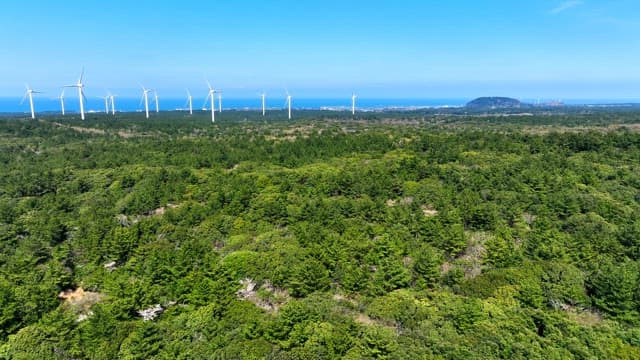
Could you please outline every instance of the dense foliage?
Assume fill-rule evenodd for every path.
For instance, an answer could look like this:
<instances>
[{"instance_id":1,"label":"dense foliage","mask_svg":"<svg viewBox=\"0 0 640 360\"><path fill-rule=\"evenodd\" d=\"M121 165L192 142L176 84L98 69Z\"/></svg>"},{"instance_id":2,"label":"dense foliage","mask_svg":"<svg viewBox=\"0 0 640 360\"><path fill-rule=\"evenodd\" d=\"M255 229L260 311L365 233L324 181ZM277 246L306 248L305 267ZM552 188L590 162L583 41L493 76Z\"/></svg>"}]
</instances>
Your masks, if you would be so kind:
<instances>
[{"instance_id":1,"label":"dense foliage","mask_svg":"<svg viewBox=\"0 0 640 360\"><path fill-rule=\"evenodd\" d=\"M470 116L423 113L366 115L370 120L323 119L312 113L307 121L265 123L238 111L212 126L203 114L190 119L174 113L148 122L133 114L114 120L97 116L87 121L52 119L34 121L3 119L0 126L0 359L179 359L444 358L575 359L600 358L640 358L640 138L633 125L639 118L633 111L514 116ZM139 312L159 304L163 312L145 322Z\"/></svg>"}]
</instances>

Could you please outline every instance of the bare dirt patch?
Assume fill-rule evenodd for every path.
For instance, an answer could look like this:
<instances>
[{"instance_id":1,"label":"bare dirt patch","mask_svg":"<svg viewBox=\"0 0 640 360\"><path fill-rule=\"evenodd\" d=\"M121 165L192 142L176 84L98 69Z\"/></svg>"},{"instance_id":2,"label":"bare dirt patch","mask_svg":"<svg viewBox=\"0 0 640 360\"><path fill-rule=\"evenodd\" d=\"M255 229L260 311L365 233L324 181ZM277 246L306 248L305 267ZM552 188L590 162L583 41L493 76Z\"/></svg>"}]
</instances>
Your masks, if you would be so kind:
<instances>
[{"instance_id":1,"label":"bare dirt patch","mask_svg":"<svg viewBox=\"0 0 640 360\"><path fill-rule=\"evenodd\" d=\"M432 206L428 204L426 204L421 206L422 211L424 216L427 217L431 217L436 216L438 215L438 211Z\"/></svg>"},{"instance_id":2,"label":"bare dirt patch","mask_svg":"<svg viewBox=\"0 0 640 360\"><path fill-rule=\"evenodd\" d=\"M79 133L82 133L98 135L107 135L110 133L103 129L66 125L58 122L53 122L52 124L59 127L75 131ZM150 135L141 134L128 130L120 130L114 133L125 139L137 137L145 137Z\"/></svg>"},{"instance_id":3,"label":"bare dirt patch","mask_svg":"<svg viewBox=\"0 0 640 360\"><path fill-rule=\"evenodd\" d=\"M356 300L344 295L340 294L334 294L332 298L334 301L339 302L346 302L354 306L358 306L358 302Z\"/></svg>"},{"instance_id":4,"label":"bare dirt patch","mask_svg":"<svg viewBox=\"0 0 640 360\"><path fill-rule=\"evenodd\" d=\"M390 199L386 201L386 205L389 207L402 206L406 206L410 205L414 202L414 198L412 197L406 197L400 199L394 200L396 199Z\"/></svg>"},{"instance_id":5,"label":"bare dirt patch","mask_svg":"<svg viewBox=\"0 0 640 360\"><path fill-rule=\"evenodd\" d=\"M600 325L603 321L603 316L599 313L587 310L581 311L569 311L568 313L570 318L575 321L575 322L584 326L595 326Z\"/></svg>"},{"instance_id":6,"label":"bare dirt patch","mask_svg":"<svg viewBox=\"0 0 640 360\"><path fill-rule=\"evenodd\" d=\"M86 291L80 287L76 289L64 291L59 294L58 298L64 301L63 305L72 309L72 310L79 315L77 321L83 321L92 315L91 308L93 305L101 301L105 296L102 294L95 292Z\"/></svg>"},{"instance_id":7,"label":"bare dirt patch","mask_svg":"<svg viewBox=\"0 0 640 360\"><path fill-rule=\"evenodd\" d=\"M314 125L305 125L301 126L298 126L292 127L282 130L282 133L286 135L291 135L300 133L301 134L308 135L314 132L315 132L316 129ZM322 128L317 131L322 131Z\"/></svg>"},{"instance_id":8,"label":"bare dirt patch","mask_svg":"<svg viewBox=\"0 0 640 360\"><path fill-rule=\"evenodd\" d=\"M150 217L159 216L163 216L168 209L174 209L179 207L181 205L171 204L166 205L149 211L141 215L136 215L128 216L124 214L120 214L116 216L116 221L122 226L128 227L132 224L138 223L142 219Z\"/></svg>"},{"instance_id":9,"label":"bare dirt patch","mask_svg":"<svg viewBox=\"0 0 640 360\"><path fill-rule=\"evenodd\" d=\"M121 130L117 132L118 136L128 139L129 138L140 137L144 136L130 131L125 131Z\"/></svg>"},{"instance_id":10,"label":"bare dirt patch","mask_svg":"<svg viewBox=\"0 0 640 360\"><path fill-rule=\"evenodd\" d=\"M581 325L586 326L596 326L601 324L604 319L601 313L596 311L581 307L563 303L557 302L553 302L552 307L557 310L561 310L565 312L571 320Z\"/></svg>"},{"instance_id":11,"label":"bare dirt patch","mask_svg":"<svg viewBox=\"0 0 640 360\"><path fill-rule=\"evenodd\" d=\"M484 245L491 235L483 232L469 233L467 247L463 253L457 258L463 265L463 269L465 274L465 278L471 279L476 277L482 273L482 260L486 252Z\"/></svg>"},{"instance_id":12,"label":"bare dirt patch","mask_svg":"<svg viewBox=\"0 0 640 360\"><path fill-rule=\"evenodd\" d=\"M52 124L62 128L73 130L80 133L86 133L103 135L107 133L105 130L93 128L89 128L74 126L65 125L60 123L54 122Z\"/></svg>"},{"instance_id":13,"label":"bare dirt patch","mask_svg":"<svg viewBox=\"0 0 640 360\"><path fill-rule=\"evenodd\" d=\"M253 279L244 279L239 282L243 285L243 288L236 292L236 295L239 299L249 301L258 307L270 313L275 313L285 304L290 300L290 297L287 290L276 288L268 281L259 286Z\"/></svg>"},{"instance_id":14,"label":"bare dirt patch","mask_svg":"<svg viewBox=\"0 0 640 360\"><path fill-rule=\"evenodd\" d=\"M354 318L355 322L359 323L360 324L368 326L377 325L377 322L366 315L361 313L358 313Z\"/></svg>"},{"instance_id":15,"label":"bare dirt patch","mask_svg":"<svg viewBox=\"0 0 640 360\"><path fill-rule=\"evenodd\" d=\"M164 215L167 209L174 209L179 207L179 205L172 204L168 204L164 207L161 207L151 211L150 215L153 216L159 216Z\"/></svg>"}]
</instances>

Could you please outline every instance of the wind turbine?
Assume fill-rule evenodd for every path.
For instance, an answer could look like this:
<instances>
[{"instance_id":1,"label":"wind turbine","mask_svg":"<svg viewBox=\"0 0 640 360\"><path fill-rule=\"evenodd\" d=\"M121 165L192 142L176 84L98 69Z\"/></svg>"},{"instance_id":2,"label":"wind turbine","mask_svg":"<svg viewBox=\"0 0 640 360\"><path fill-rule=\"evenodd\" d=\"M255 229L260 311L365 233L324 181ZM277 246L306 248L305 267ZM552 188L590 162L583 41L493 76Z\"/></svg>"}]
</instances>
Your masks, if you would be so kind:
<instances>
[{"instance_id":1,"label":"wind turbine","mask_svg":"<svg viewBox=\"0 0 640 360\"><path fill-rule=\"evenodd\" d=\"M109 95L111 106L111 111L112 115L115 115L115 95L111 94Z\"/></svg>"},{"instance_id":2,"label":"wind turbine","mask_svg":"<svg viewBox=\"0 0 640 360\"><path fill-rule=\"evenodd\" d=\"M352 115L355 115L356 104L356 100L357 96L355 93L352 93Z\"/></svg>"},{"instance_id":3,"label":"wind turbine","mask_svg":"<svg viewBox=\"0 0 640 360\"><path fill-rule=\"evenodd\" d=\"M84 90L83 92L84 84L82 83L84 72L84 68L83 68L80 76L76 84L64 86L67 87L75 87L78 89L78 93L80 106L81 120L85 120L84 108L84 104L83 100L85 99Z\"/></svg>"},{"instance_id":4,"label":"wind turbine","mask_svg":"<svg viewBox=\"0 0 640 360\"><path fill-rule=\"evenodd\" d=\"M33 94L40 93L42 92L36 91L30 88L28 84L25 84L26 88L26 92L20 103L21 105L27 97L29 98L29 102L30 106L31 114L32 119L35 119L35 114L33 98Z\"/></svg>"},{"instance_id":5,"label":"wind turbine","mask_svg":"<svg viewBox=\"0 0 640 360\"><path fill-rule=\"evenodd\" d=\"M104 99L105 110L105 114L109 115L109 103L110 97L108 94L100 99Z\"/></svg>"},{"instance_id":6,"label":"wind turbine","mask_svg":"<svg viewBox=\"0 0 640 360\"><path fill-rule=\"evenodd\" d=\"M158 95L156 90L154 90L154 95L155 105L156 113L159 113L159 108Z\"/></svg>"},{"instance_id":7,"label":"wind turbine","mask_svg":"<svg viewBox=\"0 0 640 360\"><path fill-rule=\"evenodd\" d=\"M290 120L292 118L291 113L291 102L292 98L288 91L286 91L287 97L286 101L288 105L288 119Z\"/></svg>"},{"instance_id":8,"label":"wind turbine","mask_svg":"<svg viewBox=\"0 0 640 360\"><path fill-rule=\"evenodd\" d=\"M262 106L262 114L263 118L265 116L266 108L265 109L266 103L266 94L264 92L261 94Z\"/></svg>"},{"instance_id":9,"label":"wind turbine","mask_svg":"<svg viewBox=\"0 0 640 360\"><path fill-rule=\"evenodd\" d=\"M193 114L193 110L192 101L193 100L192 95L191 95L189 90L187 88L187 100L189 108L189 114L191 115Z\"/></svg>"},{"instance_id":10,"label":"wind turbine","mask_svg":"<svg viewBox=\"0 0 640 360\"><path fill-rule=\"evenodd\" d=\"M61 112L63 116L65 115L65 111L64 96L64 87L59 97L60 102L61 106Z\"/></svg>"},{"instance_id":11,"label":"wind turbine","mask_svg":"<svg viewBox=\"0 0 640 360\"><path fill-rule=\"evenodd\" d=\"M143 97L141 100L141 104L144 100L146 118L148 119L149 117L149 109L148 94L153 90L147 89L144 86L140 85L143 91Z\"/></svg>"},{"instance_id":12,"label":"wind turbine","mask_svg":"<svg viewBox=\"0 0 640 360\"><path fill-rule=\"evenodd\" d=\"M215 96L216 92L212 87L208 80L207 83L209 90L207 97L205 100L205 104L210 97L211 101L211 106L212 122L215 122Z\"/></svg>"}]
</instances>

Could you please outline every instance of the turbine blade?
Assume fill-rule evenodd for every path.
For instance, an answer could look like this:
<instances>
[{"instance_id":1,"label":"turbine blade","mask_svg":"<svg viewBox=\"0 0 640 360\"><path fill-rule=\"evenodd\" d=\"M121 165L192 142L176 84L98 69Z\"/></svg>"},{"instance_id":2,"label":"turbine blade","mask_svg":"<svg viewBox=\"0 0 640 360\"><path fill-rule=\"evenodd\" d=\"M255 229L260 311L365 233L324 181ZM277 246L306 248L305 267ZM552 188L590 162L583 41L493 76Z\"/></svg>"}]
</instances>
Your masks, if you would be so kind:
<instances>
[{"instance_id":1,"label":"turbine blade","mask_svg":"<svg viewBox=\"0 0 640 360\"><path fill-rule=\"evenodd\" d=\"M212 96L211 93L210 91L204 101L203 105L202 106L203 109L207 109L206 105L207 105L209 98Z\"/></svg>"},{"instance_id":2,"label":"turbine blade","mask_svg":"<svg viewBox=\"0 0 640 360\"><path fill-rule=\"evenodd\" d=\"M81 84L83 79L84 71L84 67L82 67L81 73L79 78L78 83Z\"/></svg>"},{"instance_id":3,"label":"turbine blade","mask_svg":"<svg viewBox=\"0 0 640 360\"><path fill-rule=\"evenodd\" d=\"M20 105L22 105L26 99L28 95L28 93L25 93L21 101L20 100Z\"/></svg>"}]
</instances>

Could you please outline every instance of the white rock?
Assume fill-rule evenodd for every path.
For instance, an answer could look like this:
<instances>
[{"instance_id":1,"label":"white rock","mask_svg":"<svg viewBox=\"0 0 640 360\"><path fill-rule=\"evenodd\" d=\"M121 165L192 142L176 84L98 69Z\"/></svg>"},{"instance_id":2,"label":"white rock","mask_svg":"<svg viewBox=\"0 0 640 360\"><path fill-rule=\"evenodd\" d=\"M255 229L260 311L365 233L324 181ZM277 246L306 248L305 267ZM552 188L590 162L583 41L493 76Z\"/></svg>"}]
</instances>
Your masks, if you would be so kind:
<instances>
[{"instance_id":1,"label":"white rock","mask_svg":"<svg viewBox=\"0 0 640 360\"><path fill-rule=\"evenodd\" d=\"M152 307L147 309L137 311L137 312L143 319L143 321L151 321L157 318L164 310L164 308L159 304L157 304Z\"/></svg>"}]
</instances>

